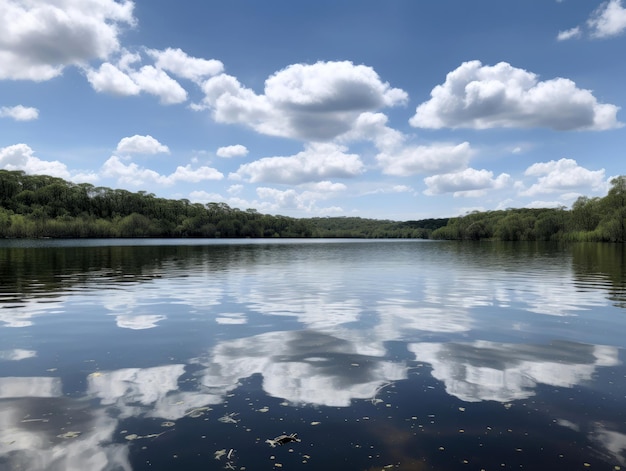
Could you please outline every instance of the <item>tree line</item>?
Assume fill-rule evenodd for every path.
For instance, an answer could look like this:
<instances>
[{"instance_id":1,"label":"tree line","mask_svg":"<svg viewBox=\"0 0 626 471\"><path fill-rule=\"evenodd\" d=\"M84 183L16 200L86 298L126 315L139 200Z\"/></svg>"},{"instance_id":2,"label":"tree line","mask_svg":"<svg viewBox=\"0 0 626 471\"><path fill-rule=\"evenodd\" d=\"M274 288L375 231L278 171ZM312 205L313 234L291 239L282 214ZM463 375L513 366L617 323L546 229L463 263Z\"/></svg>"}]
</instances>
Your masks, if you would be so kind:
<instances>
[{"instance_id":1,"label":"tree line","mask_svg":"<svg viewBox=\"0 0 626 471\"><path fill-rule=\"evenodd\" d=\"M275 237L380 237L427 238L433 230L446 224L448 219L400 222L357 218L317 218L301 219L260 213L254 209L239 210L224 203L192 203L186 199L177 200L161 198L144 191L134 192L97 186L87 183L77 184L46 175L28 175L21 171L0 170L0 237L21 238L81 238L154 237L260 238Z\"/></svg>"},{"instance_id":2,"label":"tree line","mask_svg":"<svg viewBox=\"0 0 626 471\"><path fill-rule=\"evenodd\" d=\"M284 216L262 214L254 209L238 210L224 203L192 203L186 199L165 199L143 191L135 192L96 186L86 183L77 184L54 177L42 175L28 175L21 171L0 170L0 237L21 238L184 237L230 238L305 237L410 238L468 240L534 241L539 240L624 242L626 238L626 176L611 179L611 187L606 197L579 197L571 208L511 209L471 213L457 218L436 218L412 221L397 221L347 217L292 218Z\"/></svg>"},{"instance_id":3,"label":"tree line","mask_svg":"<svg viewBox=\"0 0 626 471\"><path fill-rule=\"evenodd\" d=\"M472 240L493 239L507 241L579 241L602 242L624 242L626 238L626 177L620 176L611 180L611 187L607 196L590 198L585 196L579 197L572 206L571 210L567 210L563 207L557 208L527 209L511 209L496 211L474 212L461 217L449 219L446 225L433 231L430 237L434 239Z\"/></svg>"}]
</instances>

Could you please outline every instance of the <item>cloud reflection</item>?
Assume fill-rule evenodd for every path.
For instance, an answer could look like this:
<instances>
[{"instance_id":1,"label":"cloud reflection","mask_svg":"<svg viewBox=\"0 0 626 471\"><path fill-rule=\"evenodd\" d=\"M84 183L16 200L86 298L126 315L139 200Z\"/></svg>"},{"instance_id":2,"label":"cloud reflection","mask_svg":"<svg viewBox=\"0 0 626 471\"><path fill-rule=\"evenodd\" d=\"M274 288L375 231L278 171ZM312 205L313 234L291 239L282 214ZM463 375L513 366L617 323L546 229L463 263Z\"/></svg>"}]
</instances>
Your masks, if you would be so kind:
<instances>
[{"instance_id":1,"label":"cloud reflection","mask_svg":"<svg viewBox=\"0 0 626 471\"><path fill-rule=\"evenodd\" d=\"M118 327L136 330L141 330L153 328L162 320L166 319L166 316L162 315L151 315L145 314L143 315L120 315L116 316L116 323Z\"/></svg>"},{"instance_id":2,"label":"cloud reflection","mask_svg":"<svg viewBox=\"0 0 626 471\"><path fill-rule=\"evenodd\" d=\"M490 400L504 402L531 397L537 384L544 384L557 387L571 387L590 379L598 366L613 366L619 364L617 348L560 341L544 345L508 344L483 341L471 343L427 343L409 344L408 349L414 353L417 360L432 364L432 375L444 383L448 393L464 401L473 402Z\"/></svg>"},{"instance_id":3,"label":"cloud reflection","mask_svg":"<svg viewBox=\"0 0 626 471\"><path fill-rule=\"evenodd\" d=\"M0 399L9 398L38 397L42 398L49 397L57 397L62 395L62 386L60 378L48 377L0 377Z\"/></svg>"},{"instance_id":4,"label":"cloud reflection","mask_svg":"<svg viewBox=\"0 0 626 471\"><path fill-rule=\"evenodd\" d=\"M31 471L59 471L78 470L101 471L131 471L128 455L128 445L110 444L118 423L116 419L110 417L101 409L91 409L84 403L66 398L46 399L30 399L3 400L0 410L0 469L21 469ZM70 431L72 439L64 436Z\"/></svg>"},{"instance_id":5,"label":"cloud reflection","mask_svg":"<svg viewBox=\"0 0 626 471\"><path fill-rule=\"evenodd\" d=\"M37 352L33 350L17 349L8 350L0 351L0 360L13 361L18 361L30 358L33 358L37 356Z\"/></svg>"},{"instance_id":6,"label":"cloud reflection","mask_svg":"<svg viewBox=\"0 0 626 471\"><path fill-rule=\"evenodd\" d=\"M372 398L383 383L407 378L407 368L404 364L391 362L378 357L361 354L352 342L324 333L312 331L272 332L251 337L224 342L216 346L207 359L198 359L199 363L205 366L201 380L202 384L211 389L226 392L236 387L240 380L260 373L263 377L263 387L267 394L295 403L303 403L343 407L349 406L352 399Z\"/></svg>"}]
</instances>

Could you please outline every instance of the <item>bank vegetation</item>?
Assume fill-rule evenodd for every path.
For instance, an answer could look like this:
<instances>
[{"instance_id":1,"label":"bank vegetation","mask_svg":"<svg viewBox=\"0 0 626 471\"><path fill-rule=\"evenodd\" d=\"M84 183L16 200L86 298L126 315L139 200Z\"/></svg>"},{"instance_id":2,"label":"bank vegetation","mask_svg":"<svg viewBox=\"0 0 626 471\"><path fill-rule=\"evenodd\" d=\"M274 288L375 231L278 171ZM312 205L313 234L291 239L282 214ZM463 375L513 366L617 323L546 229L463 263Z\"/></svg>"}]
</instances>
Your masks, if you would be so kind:
<instances>
[{"instance_id":1,"label":"bank vegetation","mask_svg":"<svg viewBox=\"0 0 626 471\"><path fill-rule=\"evenodd\" d=\"M0 238L98 238L155 237L261 238L280 237L415 238L431 239L528 241L541 240L589 241L623 242L626 237L626 176L613 179L607 197L579 197L570 210L564 208L528 209L509 209L497 211L475 212L457 218L437 218L403 222L350 217L293 218L284 216L262 214L254 209L239 210L224 203L193 203L186 199L165 199L143 191L135 192L96 186L86 183L77 184L54 177L42 175L28 175L21 171L0 170Z\"/></svg>"}]
</instances>

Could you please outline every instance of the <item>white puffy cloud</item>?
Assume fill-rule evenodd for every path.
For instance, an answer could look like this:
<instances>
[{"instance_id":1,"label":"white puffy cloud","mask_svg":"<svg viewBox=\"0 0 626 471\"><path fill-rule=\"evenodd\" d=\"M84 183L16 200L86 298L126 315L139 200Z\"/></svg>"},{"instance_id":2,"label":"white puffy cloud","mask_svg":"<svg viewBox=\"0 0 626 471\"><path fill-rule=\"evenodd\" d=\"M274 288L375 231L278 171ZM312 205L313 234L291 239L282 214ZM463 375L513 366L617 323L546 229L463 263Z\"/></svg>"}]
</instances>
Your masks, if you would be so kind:
<instances>
[{"instance_id":1,"label":"white puffy cloud","mask_svg":"<svg viewBox=\"0 0 626 471\"><path fill-rule=\"evenodd\" d=\"M217 149L216 154L218 157L227 158L244 156L248 154L248 150L245 146L237 144L238 145L233 145L221 147Z\"/></svg>"},{"instance_id":2,"label":"white puffy cloud","mask_svg":"<svg viewBox=\"0 0 626 471\"><path fill-rule=\"evenodd\" d=\"M538 177L537 182L527 189L521 192L522 195L531 196L542 193L569 192L576 190L591 190L596 191L606 189L605 169L592 171L578 165L575 160L563 158L559 160L532 164L525 172L525 176Z\"/></svg>"},{"instance_id":3,"label":"white puffy cloud","mask_svg":"<svg viewBox=\"0 0 626 471\"><path fill-rule=\"evenodd\" d=\"M197 202L205 204L211 202L222 202L225 198L221 195L217 193L211 193L201 190L196 190L189 193L189 199L193 202Z\"/></svg>"},{"instance_id":4,"label":"white puffy cloud","mask_svg":"<svg viewBox=\"0 0 626 471\"><path fill-rule=\"evenodd\" d=\"M568 40L574 38L580 37L581 35L581 28L579 27L575 27L564 31L560 31L557 36L557 40L561 41Z\"/></svg>"},{"instance_id":5,"label":"white puffy cloud","mask_svg":"<svg viewBox=\"0 0 626 471\"><path fill-rule=\"evenodd\" d=\"M0 149L0 168L8 170L22 170L29 174L43 174L68 179L70 178L70 173L65 164L58 161L48 161L42 160L34 155L34 150L25 144L21 143L5 147Z\"/></svg>"},{"instance_id":6,"label":"white puffy cloud","mask_svg":"<svg viewBox=\"0 0 626 471\"><path fill-rule=\"evenodd\" d=\"M525 205L526 208L557 208L563 206L564 206L562 202L556 201L547 201L535 200Z\"/></svg>"},{"instance_id":7,"label":"white puffy cloud","mask_svg":"<svg viewBox=\"0 0 626 471\"><path fill-rule=\"evenodd\" d=\"M313 65L299 64L291 65L268 78L265 85L265 95L273 104L283 109L307 109L322 112L348 111L353 110L364 111L405 102L407 98L406 93L399 89L391 89L388 83L382 83L377 73L370 67L362 65L356 65L347 61L341 62L319 62Z\"/></svg>"},{"instance_id":8,"label":"white puffy cloud","mask_svg":"<svg viewBox=\"0 0 626 471\"><path fill-rule=\"evenodd\" d=\"M499 188L504 187L510 180L510 176L504 173L495 178L492 171L484 170L477 170L472 168L468 168L458 172L431 176L424 179L428 189L424 193L428 195L434 195L446 193L452 193L456 196L480 196L484 194L486 189Z\"/></svg>"},{"instance_id":9,"label":"white puffy cloud","mask_svg":"<svg viewBox=\"0 0 626 471\"><path fill-rule=\"evenodd\" d=\"M143 92L159 97L161 104L169 105L181 103L187 100L187 91L174 79L166 72L170 72L180 77L194 80L199 84L202 79L220 72L223 67L220 61L202 59L191 57L179 49L167 49L163 51L148 50L147 54L156 60L155 65L146 65L139 67L142 60L141 55L123 50L116 63L106 62L100 65L98 69L85 68L86 77L96 92L108 93L116 95L127 96L137 95Z\"/></svg>"},{"instance_id":10,"label":"white puffy cloud","mask_svg":"<svg viewBox=\"0 0 626 471\"><path fill-rule=\"evenodd\" d=\"M156 68L170 72L177 76L191 80L198 83L207 77L219 74L223 71L224 67L221 61L210 59L210 60L188 56L185 52L180 49L168 48L164 50L155 50L153 49L147 50L147 54L154 59Z\"/></svg>"},{"instance_id":11,"label":"white puffy cloud","mask_svg":"<svg viewBox=\"0 0 626 471\"><path fill-rule=\"evenodd\" d=\"M314 64L293 64L277 72L266 80L264 94L258 95L253 91L242 86L235 77L223 74L207 80L203 86L205 96L203 104L212 110L214 118L217 122L244 124L264 134L318 141L328 141L352 129L355 119L363 112L405 103L408 97L405 92L381 81L374 69L364 65L354 65L351 61L337 62L318 62Z\"/></svg>"},{"instance_id":12,"label":"white puffy cloud","mask_svg":"<svg viewBox=\"0 0 626 471\"><path fill-rule=\"evenodd\" d=\"M223 174L213 168L204 166L194 169L189 165L184 167L180 166L170 175L162 175L153 170L141 167L134 163L125 164L118 156L111 156L103 165L101 169L101 174L106 177L115 178L121 183L136 186L141 186L147 183L155 183L163 185L171 185L181 182L198 182L208 180L220 180L224 178Z\"/></svg>"},{"instance_id":13,"label":"white puffy cloud","mask_svg":"<svg viewBox=\"0 0 626 471\"><path fill-rule=\"evenodd\" d=\"M333 207L319 207L318 202L329 199L346 190L347 187L343 184L326 181L302 185L307 189L303 191L298 191L294 189L282 190L266 187L259 187L256 191L257 195L260 199L258 205L266 211L274 211L297 210L309 213L322 213L327 214L332 213L341 212L341 208Z\"/></svg>"},{"instance_id":14,"label":"white puffy cloud","mask_svg":"<svg viewBox=\"0 0 626 471\"><path fill-rule=\"evenodd\" d=\"M604 130L621 126L615 116L619 109L616 105L598 103L591 91L577 88L573 81L563 78L539 81L536 74L512 66L504 61L492 66L483 66L479 60L464 63L453 71L447 74L446 81L432 90L430 100L419 105L410 121L411 126L437 129L446 127L482 129L500 127L510 128L517 127L523 128L544 127L559 130Z\"/></svg>"},{"instance_id":15,"label":"white puffy cloud","mask_svg":"<svg viewBox=\"0 0 626 471\"><path fill-rule=\"evenodd\" d=\"M224 178L223 174L217 170L211 167L203 166L196 168L192 168L190 164L185 166L178 166L174 173L173 173L167 177L167 181L173 183L181 181L197 183L201 181L212 180L220 180Z\"/></svg>"},{"instance_id":16,"label":"white puffy cloud","mask_svg":"<svg viewBox=\"0 0 626 471\"><path fill-rule=\"evenodd\" d=\"M121 25L134 25L133 9L134 5L132 1L126 0L120 2L113 0L69 0L50 2L26 0L3 0L0 9L0 79L24 79L38 81L48 80L61 74L64 67L70 65L79 65L93 59L105 59L112 53L119 49L119 35Z\"/></svg>"},{"instance_id":17,"label":"white puffy cloud","mask_svg":"<svg viewBox=\"0 0 626 471\"><path fill-rule=\"evenodd\" d=\"M234 176L241 178L247 178L251 182L264 182L296 184L314 181L322 181L331 178L348 178L357 176L364 171L364 166L359 156L355 154L347 154L345 147L329 143L313 143L307 145L305 150L293 156L285 157L268 157L249 163L240 166Z\"/></svg>"},{"instance_id":18,"label":"white puffy cloud","mask_svg":"<svg viewBox=\"0 0 626 471\"><path fill-rule=\"evenodd\" d=\"M170 152L168 147L162 144L156 139L149 135L135 135L130 137L125 137L120 140L117 146L117 152L125 154L147 154L168 153Z\"/></svg>"},{"instance_id":19,"label":"white puffy cloud","mask_svg":"<svg viewBox=\"0 0 626 471\"><path fill-rule=\"evenodd\" d=\"M394 151L381 152L376 157L385 174L397 176L408 176L421 173L453 172L465 168L474 152L468 141L458 144L437 143L432 145L414 146L407 146Z\"/></svg>"},{"instance_id":20,"label":"white puffy cloud","mask_svg":"<svg viewBox=\"0 0 626 471\"><path fill-rule=\"evenodd\" d=\"M592 15L587 23L591 30L591 36L598 38L603 38L620 35L626 30L626 8L622 7L622 0L611 0L602 4Z\"/></svg>"},{"instance_id":21,"label":"white puffy cloud","mask_svg":"<svg viewBox=\"0 0 626 471\"><path fill-rule=\"evenodd\" d=\"M167 105L181 103L187 100L187 92L178 82L170 77L167 73L162 70L158 69L153 66L148 65L142 67L137 71L131 72L130 76L135 83L139 86L141 90L160 98L160 102Z\"/></svg>"},{"instance_id":22,"label":"white puffy cloud","mask_svg":"<svg viewBox=\"0 0 626 471\"><path fill-rule=\"evenodd\" d=\"M107 62L100 65L97 70L92 69L86 70L86 75L89 82L95 91L101 93L109 93L114 95L127 96L137 95L141 92L141 88L138 84L134 82L132 78L113 64Z\"/></svg>"},{"instance_id":23,"label":"white puffy cloud","mask_svg":"<svg viewBox=\"0 0 626 471\"><path fill-rule=\"evenodd\" d=\"M18 105L11 107L0 107L0 117L6 117L11 118L17 121L27 121L34 120L38 119L39 115L39 109L31 107L26 107L22 105Z\"/></svg>"},{"instance_id":24,"label":"white puffy cloud","mask_svg":"<svg viewBox=\"0 0 626 471\"><path fill-rule=\"evenodd\" d=\"M387 126L388 118L385 114L381 113L364 112L359 115L350 131L341 136L340 140L346 142L362 140L372 141L379 150L384 151L389 151L396 150L405 143L406 137L403 133Z\"/></svg>"}]
</instances>

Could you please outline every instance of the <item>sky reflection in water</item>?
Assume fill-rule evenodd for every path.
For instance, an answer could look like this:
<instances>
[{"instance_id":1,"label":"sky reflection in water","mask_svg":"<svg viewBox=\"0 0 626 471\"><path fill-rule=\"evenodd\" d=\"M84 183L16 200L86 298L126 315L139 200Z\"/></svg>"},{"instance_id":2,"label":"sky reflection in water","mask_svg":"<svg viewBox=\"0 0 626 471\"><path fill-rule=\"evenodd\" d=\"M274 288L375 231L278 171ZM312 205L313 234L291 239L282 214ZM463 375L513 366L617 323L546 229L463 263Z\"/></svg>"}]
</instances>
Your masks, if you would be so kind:
<instances>
[{"instance_id":1,"label":"sky reflection in water","mask_svg":"<svg viewBox=\"0 0 626 471\"><path fill-rule=\"evenodd\" d=\"M465 462L478 467L553 469L592 466L605 470L626 465L626 390L623 351L624 277L621 248L607 249L510 244L463 244L393 241L183 243L132 242L133 246L90 243L70 248L54 241L47 246L0 248L0 469L66 470L221 469L277 469L326 469L350 464L349 469L456 469ZM264 440L295 431L303 441L272 450Z\"/></svg>"}]
</instances>

